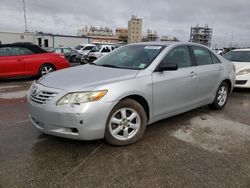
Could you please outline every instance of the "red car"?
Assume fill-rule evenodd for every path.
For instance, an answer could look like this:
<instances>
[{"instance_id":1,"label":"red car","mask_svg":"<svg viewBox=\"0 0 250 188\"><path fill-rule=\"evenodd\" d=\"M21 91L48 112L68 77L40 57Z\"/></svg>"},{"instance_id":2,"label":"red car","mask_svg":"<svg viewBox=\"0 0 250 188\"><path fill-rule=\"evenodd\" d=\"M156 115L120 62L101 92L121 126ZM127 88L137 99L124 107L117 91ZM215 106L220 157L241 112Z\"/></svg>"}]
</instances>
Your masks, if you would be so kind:
<instances>
[{"instance_id":1,"label":"red car","mask_svg":"<svg viewBox=\"0 0 250 188\"><path fill-rule=\"evenodd\" d=\"M69 62L63 57L65 56L54 53L48 52L35 45L29 44L6 44L4 45L0 45L0 78L4 78L22 76L36 76L36 75L40 77L50 72L57 70L66 68L70 66Z\"/></svg>"}]
</instances>

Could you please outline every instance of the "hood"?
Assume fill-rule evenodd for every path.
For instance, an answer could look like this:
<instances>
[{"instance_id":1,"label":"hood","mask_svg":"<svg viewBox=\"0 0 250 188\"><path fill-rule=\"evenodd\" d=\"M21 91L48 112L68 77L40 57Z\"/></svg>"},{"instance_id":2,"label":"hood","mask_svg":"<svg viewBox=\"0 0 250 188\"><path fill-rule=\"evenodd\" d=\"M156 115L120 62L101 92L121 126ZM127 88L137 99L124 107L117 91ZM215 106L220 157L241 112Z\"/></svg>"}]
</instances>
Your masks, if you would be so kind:
<instances>
[{"instance_id":1,"label":"hood","mask_svg":"<svg viewBox=\"0 0 250 188\"><path fill-rule=\"evenodd\" d=\"M242 69L246 68L250 68L250 62L231 62L235 65L236 69L236 73L237 72Z\"/></svg>"},{"instance_id":2,"label":"hood","mask_svg":"<svg viewBox=\"0 0 250 188\"><path fill-rule=\"evenodd\" d=\"M134 78L139 71L137 70L124 69L112 68L100 66L86 64L86 65L79 66L65 69L54 72L47 75L41 78L38 82L39 83L45 86L60 89L62 89L69 92L79 91L86 90L84 91L89 91L100 85L124 80Z\"/></svg>"}]
</instances>

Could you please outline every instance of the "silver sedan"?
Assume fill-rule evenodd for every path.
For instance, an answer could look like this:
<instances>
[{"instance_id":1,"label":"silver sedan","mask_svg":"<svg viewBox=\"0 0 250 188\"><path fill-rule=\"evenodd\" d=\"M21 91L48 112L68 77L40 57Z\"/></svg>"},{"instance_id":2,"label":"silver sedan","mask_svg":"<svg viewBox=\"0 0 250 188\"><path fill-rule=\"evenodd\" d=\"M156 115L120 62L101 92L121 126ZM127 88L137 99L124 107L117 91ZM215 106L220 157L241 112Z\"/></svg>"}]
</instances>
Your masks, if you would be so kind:
<instances>
[{"instance_id":1,"label":"silver sedan","mask_svg":"<svg viewBox=\"0 0 250 188\"><path fill-rule=\"evenodd\" d=\"M89 140L105 138L108 143L115 145L124 145L131 144L137 141L142 137L147 125L171 116L177 115L201 106L209 104L212 109L222 109L226 104L228 97L234 86L235 78L234 64L217 55L205 46L191 43L140 43L123 46L119 48L107 55L92 63L55 72L47 75L32 84L28 96L28 106L31 122L41 131L48 134L74 139Z\"/></svg>"}]
</instances>

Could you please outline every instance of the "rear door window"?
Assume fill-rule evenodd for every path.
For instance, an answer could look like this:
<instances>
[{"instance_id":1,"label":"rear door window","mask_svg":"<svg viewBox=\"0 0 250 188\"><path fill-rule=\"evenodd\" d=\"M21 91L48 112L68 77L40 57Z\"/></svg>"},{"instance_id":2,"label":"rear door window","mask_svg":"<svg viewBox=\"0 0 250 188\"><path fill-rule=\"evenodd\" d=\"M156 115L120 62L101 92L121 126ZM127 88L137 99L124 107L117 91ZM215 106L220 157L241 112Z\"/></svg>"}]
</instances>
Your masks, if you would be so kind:
<instances>
[{"instance_id":1,"label":"rear door window","mask_svg":"<svg viewBox=\"0 0 250 188\"><path fill-rule=\"evenodd\" d=\"M211 52L212 59L214 64L218 64L222 62L212 53Z\"/></svg>"},{"instance_id":2,"label":"rear door window","mask_svg":"<svg viewBox=\"0 0 250 188\"><path fill-rule=\"evenodd\" d=\"M198 46L192 46L193 51L196 61L196 62L198 66L201 65L206 65L213 64L212 58L209 51L205 48Z\"/></svg>"}]
</instances>

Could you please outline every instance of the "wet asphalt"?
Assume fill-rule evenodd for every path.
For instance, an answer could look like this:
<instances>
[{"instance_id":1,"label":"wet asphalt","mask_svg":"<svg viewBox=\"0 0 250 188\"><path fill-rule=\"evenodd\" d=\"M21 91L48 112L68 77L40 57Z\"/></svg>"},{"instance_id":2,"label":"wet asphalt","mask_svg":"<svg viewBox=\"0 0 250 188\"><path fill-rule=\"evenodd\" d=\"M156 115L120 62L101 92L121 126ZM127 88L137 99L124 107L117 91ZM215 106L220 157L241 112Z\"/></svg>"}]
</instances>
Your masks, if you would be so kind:
<instances>
[{"instance_id":1,"label":"wet asphalt","mask_svg":"<svg viewBox=\"0 0 250 188\"><path fill-rule=\"evenodd\" d=\"M9 80L0 80L0 187L128 187L188 187L192 188L209 187L250 187L250 89L236 89L231 95L225 108L220 111L212 111L206 106L159 122L147 127L146 133L141 141L130 146L116 147L106 144L103 140L89 141L79 141L50 136L38 132L31 124L28 118L25 95L33 79L11 79Z\"/></svg>"}]
</instances>

